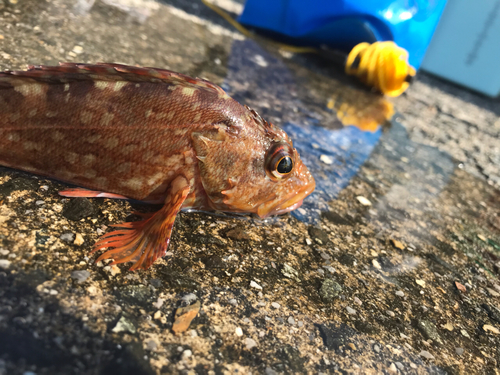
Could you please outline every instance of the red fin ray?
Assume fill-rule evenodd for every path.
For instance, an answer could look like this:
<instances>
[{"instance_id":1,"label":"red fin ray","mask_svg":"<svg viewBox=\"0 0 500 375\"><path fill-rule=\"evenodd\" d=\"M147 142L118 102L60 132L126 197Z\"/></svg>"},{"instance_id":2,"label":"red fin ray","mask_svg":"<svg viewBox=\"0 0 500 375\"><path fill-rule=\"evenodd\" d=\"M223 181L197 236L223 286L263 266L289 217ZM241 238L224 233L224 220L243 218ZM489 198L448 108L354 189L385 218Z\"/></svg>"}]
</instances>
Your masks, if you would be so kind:
<instances>
[{"instance_id":1,"label":"red fin ray","mask_svg":"<svg viewBox=\"0 0 500 375\"><path fill-rule=\"evenodd\" d=\"M95 191L82 188L73 188L58 192L60 193L58 194L65 197L86 197L91 198L89 197L96 198L94 197L101 198L125 199L131 199L127 197L122 195L112 193L108 193L100 191Z\"/></svg>"},{"instance_id":2,"label":"red fin ray","mask_svg":"<svg viewBox=\"0 0 500 375\"><path fill-rule=\"evenodd\" d=\"M99 257L96 262L106 259L113 259L112 265L131 261L135 262L129 270L146 269L158 258L164 256L168 247L172 230L176 216L190 191L190 187L186 184L179 186L179 184L173 184L172 190L167 198L163 207L156 213L143 214L144 220L113 225L113 227L124 228L103 235L97 243L91 253L107 248L109 249Z\"/></svg>"}]
</instances>

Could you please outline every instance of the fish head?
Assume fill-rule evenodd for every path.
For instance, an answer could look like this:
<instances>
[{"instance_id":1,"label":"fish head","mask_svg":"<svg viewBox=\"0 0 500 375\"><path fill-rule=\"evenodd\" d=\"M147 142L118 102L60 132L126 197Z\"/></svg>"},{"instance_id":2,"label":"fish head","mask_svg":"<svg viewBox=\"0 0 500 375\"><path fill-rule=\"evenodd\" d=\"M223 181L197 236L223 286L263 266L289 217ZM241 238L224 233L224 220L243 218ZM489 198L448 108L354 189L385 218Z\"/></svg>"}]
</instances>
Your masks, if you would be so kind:
<instances>
[{"instance_id":1,"label":"fish head","mask_svg":"<svg viewBox=\"0 0 500 375\"><path fill-rule=\"evenodd\" d=\"M213 209L228 212L236 212L253 213L263 218L288 212L300 207L304 199L315 190L315 180L301 159L291 140L283 130L257 117L250 119L250 124L246 123L235 133L226 127L220 127L215 131L203 135L199 134L194 136L194 143L199 162L201 181Z\"/></svg>"}]
</instances>

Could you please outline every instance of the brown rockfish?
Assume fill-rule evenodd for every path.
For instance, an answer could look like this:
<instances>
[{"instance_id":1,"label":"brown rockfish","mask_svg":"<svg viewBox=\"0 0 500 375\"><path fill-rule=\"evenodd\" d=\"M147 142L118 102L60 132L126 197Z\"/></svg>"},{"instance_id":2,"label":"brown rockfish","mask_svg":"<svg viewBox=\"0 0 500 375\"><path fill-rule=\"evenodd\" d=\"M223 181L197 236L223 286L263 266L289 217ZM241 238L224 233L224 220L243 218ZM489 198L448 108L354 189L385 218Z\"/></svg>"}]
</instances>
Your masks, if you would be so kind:
<instances>
[{"instance_id":1,"label":"brown rockfish","mask_svg":"<svg viewBox=\"0 0 500 375\"><path fill-rule=\"evenodd\" d=\"M0 73L0 164L55 179L86 188L64 190L61 195L71 197L101 197L130 199L163 204L160 210L151 214L143 214L144 220L114 225L120 228L102 236L92 251L108 248L98 259L113 259L115 263L134 262L131 269L145 269L166 253L176 215L183 208L257 214L260 218L288 212L298 207L315 188L315 181L284 131L263 119L253 110L236 102L219 87L207 81L166 70L110 64L86 64L64 63L59 66L30 66L27 71L11 71Z\"/></svg>"}]
</instances>

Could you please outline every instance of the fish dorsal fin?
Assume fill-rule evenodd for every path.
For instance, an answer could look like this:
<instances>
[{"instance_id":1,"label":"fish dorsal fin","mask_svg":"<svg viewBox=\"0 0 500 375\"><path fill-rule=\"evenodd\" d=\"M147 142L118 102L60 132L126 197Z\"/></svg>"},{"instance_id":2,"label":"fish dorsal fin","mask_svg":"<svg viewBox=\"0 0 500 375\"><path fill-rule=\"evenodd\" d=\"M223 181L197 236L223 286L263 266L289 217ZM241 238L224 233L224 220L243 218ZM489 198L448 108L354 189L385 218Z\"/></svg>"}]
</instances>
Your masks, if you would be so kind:
<instances>
[{"instance_id":1,"label":"fish dorsal fin","mask_svg":"<svg viewBox=\"0 0 500 375\"><path fill-rule=\"evenodd\" d=\"M222 88L206 80L198 78L194 78L183 74L164 69L131 66L111 63L83 64L78 63L60 63L60 66L29 65L27 71L12 71L0 72L0 89L24 84L35 81L48 83L50 84L65 83L82 80L103 81L119 81L140 82L163 83L192 87L214 91L221 96L228 96Z\"/></svg>"}]
</instances>

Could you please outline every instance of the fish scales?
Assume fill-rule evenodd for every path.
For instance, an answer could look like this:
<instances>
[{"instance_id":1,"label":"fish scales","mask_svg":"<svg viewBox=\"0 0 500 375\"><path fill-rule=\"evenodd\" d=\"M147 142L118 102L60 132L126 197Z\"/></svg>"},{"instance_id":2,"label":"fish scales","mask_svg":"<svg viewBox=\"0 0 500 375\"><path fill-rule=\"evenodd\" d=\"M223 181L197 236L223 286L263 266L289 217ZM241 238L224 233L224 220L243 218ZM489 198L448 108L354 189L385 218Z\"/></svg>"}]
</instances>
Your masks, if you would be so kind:
<instances>
[{"instance_id":1,"label":"fish scales","mask_svg":"<svg viewBox=\"0 0 500 375\"><path fill-rule=\"evenodd\" d=\"M0 73L0 164L67 182L91 190L77 189L60 193L67 196L110 197L125 198L164 203L164 208L154 215L123 230L116 231L99 241L95 249L109 248L100 258L113 258L116 263L134 261L133 269L149 267L153 261L165 253L176 214L182 208L255 213L262 217L287 212L297 207L314 188L314 180L302 162L285 132L262 119L256 112L232 99L219 87L207 81L162 69L133 67L115 64L82 64L64 63L56 67L30 66L28 70Z\"/></svg>"},{"instance_id":2,"label":"fish scales","mask_svg":"<svg viewBox=\"0 0 500 375\"><path fill-rule=\"evenodd\" d=\"M158 187L147 183L131 185L130 181L147 180L163 171L163 164L171 155L188 150L190 141L185 128L198 129L217 123L235 121L235 116L228 117L228 111L241 117L242 113L239 105L227 96L222 96L212 87L189 82L183 85L177 76L173 79L165 78L157 82L149 82L140 76L136 80L128 74L103 72L97 78L94 71L79 69L80 73L66 72L65 66L57 69L28 72L11 76L15 79L10 89L4 85L0 91L1 113L9 113L0 122L0 164L51 177L97 190L110 191L137 199L145 199ZM127 172L116 173L116 166L123 162L135 163L135 167ZM84 176L87 169L93 170L98 178ZM90 155L95 161L90 165L81 162ZM0 78L9 78L9 73L2 73ZM186 87L190 89L186 95Z\"/></svg>"}]
</instances>

